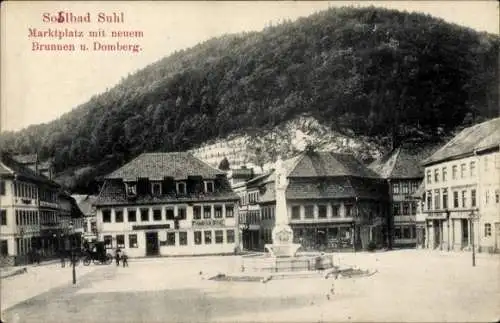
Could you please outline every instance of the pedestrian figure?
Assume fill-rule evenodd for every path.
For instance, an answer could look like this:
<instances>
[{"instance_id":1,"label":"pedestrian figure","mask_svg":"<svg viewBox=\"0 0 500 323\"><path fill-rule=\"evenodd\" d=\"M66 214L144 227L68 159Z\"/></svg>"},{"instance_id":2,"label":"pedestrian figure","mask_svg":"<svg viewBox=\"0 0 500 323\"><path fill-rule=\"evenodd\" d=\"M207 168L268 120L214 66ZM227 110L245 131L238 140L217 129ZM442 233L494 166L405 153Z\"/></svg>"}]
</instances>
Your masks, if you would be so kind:
<instances>
[{"instance_id":1,"label":"pedestrian figure","mask_svg":"<svg viewBox=\"0 0 500 323\"><path fill-rule=\"evenodd\" d=\"M64 269L65 265L65 256L63 251L61 251L60 254L61 267L63 267Z\"/></svg>"},{"instance_id":2,"label":"pedestrian figure","mask_svg":"<svg viewBox=\"0 0 500 323\"><path fill-rule=\"evenodd\" d=\"M120 248L117 248L115 254L116 266L119 266L120 262L120 252L121 252Z\"/></svg>"},{"instance_id":3,"label":"pedestrian figure","mask_svg":"<svg viewBox=\"0 0 500 323\"><path fill-rule=\"evenodd\" d=\"M124 252L126 251L122 251L122 261L123 267L128 267L128 255Z\"/></svg>"}]
</instances>

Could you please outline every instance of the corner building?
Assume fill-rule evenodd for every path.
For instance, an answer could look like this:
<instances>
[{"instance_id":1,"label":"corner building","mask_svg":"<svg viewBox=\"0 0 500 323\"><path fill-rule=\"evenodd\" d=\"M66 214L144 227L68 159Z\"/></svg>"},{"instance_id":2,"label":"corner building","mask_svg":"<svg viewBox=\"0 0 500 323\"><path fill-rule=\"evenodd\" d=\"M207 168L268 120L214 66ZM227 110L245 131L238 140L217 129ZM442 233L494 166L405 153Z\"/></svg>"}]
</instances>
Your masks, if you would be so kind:
<instances>
[{"instance_id":1,"label":"corner building","mask_svg":"<svg viewBox=\"0 0 500 323\"><path fill-rule=\"evenodd\" d=\"M224 172L210 166L188 153L178 152L174 153L144 153L127 164L105 177L104 184L95 204L96 208L98 239L105 242L106 248L111 249L120 248L125 250L130 257L184 255L221 254L234 253L238 245L237 216L236 218L238 197L232 190Z\"/></svg>"}]
</instances>

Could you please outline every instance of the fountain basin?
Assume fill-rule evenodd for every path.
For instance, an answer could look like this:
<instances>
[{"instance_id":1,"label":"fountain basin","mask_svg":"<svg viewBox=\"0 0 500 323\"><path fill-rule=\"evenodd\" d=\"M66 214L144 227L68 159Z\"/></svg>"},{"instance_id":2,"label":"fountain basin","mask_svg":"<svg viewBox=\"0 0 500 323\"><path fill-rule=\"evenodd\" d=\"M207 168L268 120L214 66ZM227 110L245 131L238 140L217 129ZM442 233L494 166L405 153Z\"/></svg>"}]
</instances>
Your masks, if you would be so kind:
<instances>
[{"instance_id":1,"label":"fountain basin","mask_svg":"<svg viewBox=\"0 0 500 323\"><path fill-rule=\"evenodd\" d=\"M293 257L296 255L297 251L301 246L300 244L296 244L288 243L286 244L266 244L264 248L268 250L272 257Z\"/></svg>"},{"instance_id":2,"label":"fountain basin","mask_svg":"<svg viewBox=\"0 0 500 323\"><path fill-rule=\"evenodd\" d=\"M323 255L319 254L315 255L298 255L291 257L276 257L270 254L265 254L263 255L254 255L242 256L242 271L247 272L266 272L270 273L283 272L297 272L312 271L328 269L333 267L333 260L331 255Z\"/></svg>"}]
</instances>

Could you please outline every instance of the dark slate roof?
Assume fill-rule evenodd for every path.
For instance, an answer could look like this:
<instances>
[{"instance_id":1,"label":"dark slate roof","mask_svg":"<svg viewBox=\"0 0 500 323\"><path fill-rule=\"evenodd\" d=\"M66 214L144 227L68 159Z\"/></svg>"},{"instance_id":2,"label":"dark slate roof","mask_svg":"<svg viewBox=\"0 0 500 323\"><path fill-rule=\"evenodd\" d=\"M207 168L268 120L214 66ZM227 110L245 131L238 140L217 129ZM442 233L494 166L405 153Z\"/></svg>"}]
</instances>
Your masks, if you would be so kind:
<instances>
[{"instance_id":1,"label":"dark slate roof","mask_svg":"<svg viewBox=\"0 0 500 323\"><path fill-rule=\"evenodd\" d=\"M232 178L251 178L254 174L253 169L249 168L239 168L235 169L231 169L231 174Z\"/></svg>"},{"instance_id":2,"label":"dark slate roof","mask_svg":"<svg viewBox=\"0 0 500 323\"><path fill-rule=\"evenodd\" d=\"M328 177L349 176L373 178L380 178L377 174L368 168L359 161L351 154L344 154L329 152L307 152L300 155L300 158L298 159L288 175L289 178L298 177Z\"/></svg>"},{"instance_id":3,"label":"dark slate roof","mask_svg":"<svg viewBox=\"0 0 500 323\"><path fill-rule=\"evenodd\" d=\"M364 199L387 200L387 186L382 180L370 178L348 177L343 177L330 178L322 180L310 178L306 179L291 179L286 191L286 199L336 199L357 198Z\"/></svg>"},{"instance_id":4,"label":"dark slate roof","mask_svg":"<svg viewBox=\"0 0 500 323\"><path fill-rule=\"evenodd\" d=\"M423 165L428 165L470 154L477 150L481 150L490 148L500 146L500 118L496 118L464 129L460 132L451 140L437 151L431 156L422 162Z\"/></svg>"},{"instance_id":5,"label":"dark slate roof","mask_svg":"<svg viewBox=\"0 0 500 323\"><path fill-rule=\"evenodd\" d=\"M275 178L275 173L274 169L272 169L267 172L247 181L247 187L253 187L262 185L269 182L274 182Z\"/></svg>"},{"instance_id":6,"label":"dark slate roof","mask_svg":"<svg viewBox=\"0 0 500 323\"><path fill-rule=\"evenodd\" d=\"M9 155L1 151L0 155L1 159L0 168L0 175L9 176L16 176L30 180L43 183L57 187L61 187L53 181L52 181L43 175L37 173L28 167L23 165L15 160Z\"/></svg>"},{"instance_id":7,"label":"dark slate roof","mask_svg":"<svg viewBox=\"0 0 500 323\"><path fill-rule=\"evenodd\" d=\"M434 146L421 147L406 145L395 149L391 152L380 159L370 164L369 168L376 172L381 177L387 179L399 179L422 178L424 175L424 171L422 166L420 163L438 149Z\"/></svg>"},{"instance_id":8,"label":"dark slate roof","mask_svg":"<svg viewBox=\"0 0 500 323\"><path fill-rule=\"evenodd\" d=\"M116 179L110 179L106 180L100 193L95 202L95 205L103 206L118 205L138 205L170 203L185 203L192 202L215 201L235 201L239 200L239 196L231 190L231 189L226 177L221 176L217 180L223 185L213 193L205 193L181 195L172 194L159 196L146 195L137 197L133 199L129 199L126 195L124 182Z\"/></svg>"},{"instance_id":9,"label":"dark slate roof","mask_svg":"<svg viewBox=\"0 0 500 323\"><path fill-rule=\"evenodd\" d=\"M161 180L165 177L172 177L176 180L183 180L188 178L188 176L201 176L208 179L213 179L218 176L226 173L213 167L196 158L192 154L184 152L173 152L171 153L144 153L105 177L107 179L122 179L126 181L134 181L138 178L148 178L151 180Z\"/></svg>"},{"instance_id":10,"label":"dark slate roof","mask_svg":"<svg viewBox=\"0 0 500 323\"><path fill-rule=\"evenodd\" d=\"M95 203L97 199L97 196L91 195L72 195L83 214L87 215L91 215L93 212L93 208Z\"/></svg>"}]
</instances>

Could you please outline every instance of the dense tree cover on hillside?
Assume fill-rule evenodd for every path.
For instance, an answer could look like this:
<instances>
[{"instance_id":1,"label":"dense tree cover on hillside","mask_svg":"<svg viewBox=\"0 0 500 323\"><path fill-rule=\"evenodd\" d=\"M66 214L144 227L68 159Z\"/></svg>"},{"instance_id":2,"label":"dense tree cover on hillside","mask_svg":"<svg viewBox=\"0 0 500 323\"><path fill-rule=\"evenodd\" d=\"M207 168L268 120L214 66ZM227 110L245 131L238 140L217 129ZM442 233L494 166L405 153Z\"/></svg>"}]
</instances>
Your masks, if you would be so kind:
<instances>
[{"instance_id":1,"label":"dense tree cover on hillside","mask_svg":"<svg viewBox=\"0 0 500 323\"><path fill-rule=\"evenodd\" d=\"M396 132L401 138L424 134L432 136L455 129L468 118L490 118L498 112L498 37L447 23L426 15L371 8L330 9L296 21L268 27L262 31L225 36L207 41L189 49L179 51L125 78L115 87L95 97L54 122L30 127L17 133L3 133L0 144L15 153L31 153L37 150L42 159L53 155L57 172L85 165L119 164L144 151L173 151L189 149L209 139L225 136L231 132L272 127L305 112L336 130L382 138Z\"/></svg>"}]
</instances>

